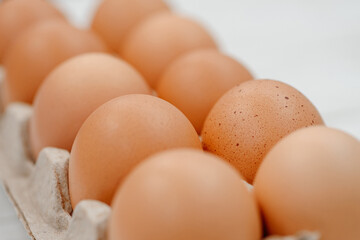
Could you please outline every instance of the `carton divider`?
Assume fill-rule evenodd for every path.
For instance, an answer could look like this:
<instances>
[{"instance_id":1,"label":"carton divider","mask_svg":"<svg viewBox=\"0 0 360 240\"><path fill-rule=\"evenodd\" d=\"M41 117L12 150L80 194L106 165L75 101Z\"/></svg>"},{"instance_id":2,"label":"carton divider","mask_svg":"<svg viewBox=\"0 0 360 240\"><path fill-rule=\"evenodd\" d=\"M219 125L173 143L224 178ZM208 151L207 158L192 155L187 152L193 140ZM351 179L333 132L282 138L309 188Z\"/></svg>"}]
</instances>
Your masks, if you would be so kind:
<instances>
[{"instance_id":1,"label":"carton divider","mask_svg":"<svg viewBox=\"0 0 360 240\"><path fill-rule=\"evenodd\" d=\"M72 211L68 189L68 175L69 153L64 150L53 148L44 148L41 152L37 161L35 169L32 173L27 183L28 192L35 198L31 198L33 201L34 208L45 218L46 222L56 229L61 230L67 229L71 217L70 215Z\"/></svg>"},{"instance_id":2,"label":"carton divider","mask_svg":"<svg viewBox=\"0 0 360 240\"><path fill-rule=\"evenodd\" d=\"M98 201L90 200L82 200L76 207L71 220L70 226L66 235L66 239L71 240L107 240L106 231L108 222L111 212L111 208L107 205Z\"/></svg>"},{"instance_id":3,"label":"carton divider","mask_svg":"<svg viewBox=\"0 0 360 240\"><path fill-rule=\"evenodd\" d=\"M1 121L1 139L2 149L3 153L7 159L8 166L12 171L15 175L22 176L29 176L34 166L33 162L30 157L28 149L28 126L29 120L32 114L32 107L29 105L21 103L14 103L9 106L5 111Z\"/></svg>"}]
</instances>

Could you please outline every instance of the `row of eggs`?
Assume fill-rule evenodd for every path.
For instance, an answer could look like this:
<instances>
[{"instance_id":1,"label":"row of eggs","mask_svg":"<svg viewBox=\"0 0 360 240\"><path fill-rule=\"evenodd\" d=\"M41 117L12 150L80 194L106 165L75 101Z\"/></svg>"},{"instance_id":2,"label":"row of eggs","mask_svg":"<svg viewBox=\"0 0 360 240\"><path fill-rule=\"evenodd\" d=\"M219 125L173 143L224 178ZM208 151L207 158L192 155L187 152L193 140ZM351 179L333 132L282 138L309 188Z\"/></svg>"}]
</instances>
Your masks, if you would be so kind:
<instances>
[{"instance_id":1,"label":"row of eggs","mask_svg":"<svg viewBox=\"0 0 360 240\"><path fill-rule=\"evenodd\" d=\"M360 220L360 213L357 204L360 199L359 169L360 165L360 145L357 140L339 131L323 127L300 128L324 124L317 110L305 96L287 84L271 80L252 80L253 76L242 64L218 51L215 42L208 32L198 23L170 12L169 8L161 0L104 0L93 20L92 31L79 30L70 25L56 9L44 0L8 0L0 4L0 58L5 67L6 75L2 94L5 105L18 101L32 103L35 110L29 126L31 150L34 160L44 147L51 146L71 150L69 178L71 200L74 208L82 199L95 199L112 205L114 210L109 230L109 239L260 239L263 233L260 212L265 220L266 230L272 234L292 234L303 229L319 231L325 239L357 239L360 235L356 226ZM254 184L254 193L248 192L242 179Z\"/></svg>"}]
</instances>

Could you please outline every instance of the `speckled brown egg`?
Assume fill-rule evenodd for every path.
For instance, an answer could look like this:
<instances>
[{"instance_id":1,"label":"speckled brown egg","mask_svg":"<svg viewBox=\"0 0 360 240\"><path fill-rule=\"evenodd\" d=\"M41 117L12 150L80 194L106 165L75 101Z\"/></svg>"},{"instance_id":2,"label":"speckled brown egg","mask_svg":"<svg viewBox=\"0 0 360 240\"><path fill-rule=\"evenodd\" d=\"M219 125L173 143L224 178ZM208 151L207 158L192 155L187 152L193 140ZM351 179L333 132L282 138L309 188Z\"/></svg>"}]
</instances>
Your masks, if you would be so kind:
<instances>
[{"instance_id":1,"label":"speckled brown egg","mask_svg":"<svg viewBox=\"0 0 360 240\"><path fill-rule=\"evenodd\" d=\"M112 50L117 51L120 47L125 37L132 28L151 15L160 11L164 11L168 10L167 5L161 0L104 0L99 7L97 11L92 24L92 28L97 34L103 38L103 39Z\"/></svg>"},{"instance_id":2,"label":"speckled brown egg","mask_svg":"<svg viewBox=\"0 0 360 240\"><path fill-rule=\"evenodd\" d=\"M32 103L34 97L38 88L49 73L60 63L72 57L83 53L92 52L102 52L107 50L103 42L97 36L90 32L77 29L64 21L55 20L38 23L30 27L17 38L9 49L4 60L4 65L6 72L6 81L8 93L4 95L8 97L4 102L14 102L19 101L28 103Z\"/></svg>"},{"instance_id":3,"label":"speckled brown egg","mask_svg":"<svg viewBox=\"0 0 360 240\"><path fill-rule=\"evenodd\" d=\"M271 80L256 80L243 83L227 92L215 105L209 114L206 120L202 131L203 147L208 151L217 154L225 159L235 166L251 184L256 174L257 170L266 154L279 140L297 129L309 126L323 124L323 120L317 110L307 98L294 88L282 82Z\"/></svg>"},{"instance_id":4,"label":"speckled brown egg","mask_svg":"<svg viewBox=\"0 0 360 240\"><path fill-rule=\"evenodd\" d=\"M58 66L46 79L40 88L35 98L33 114L30 121L30 143L34 159L44 147L55 147L65 149L70 151L74 140L78 131L85 120L96 108L110 100L117 97L128 94L151 94L151 91L147 84L140 74L131 66L125 62L117 58L107 54L101 53L87 53L70 59Z\"/></svg>"},{"instance_id":5,"label":"speckled brown egg","mask_svg":"<svg viewBox=\"0 0 360 240\"><path fill-rule=\"evenodd\" d=\"M315 231L319 233L322 239L331 240L356 240L360 239L360 209L359 205L360 199L360 142L351 136L339 130L316 126L300 130L293 133L282 140L269 152L259 170L254 182L254 191L262 211L267 229L270 234L283 235L292 235L302 230Z\"/></svg>"},{"instance_id":6,"label":"speckled brown egg","mask_svg":"<svg viewBox=\"0 0 360 240\"><path fill-rule=\"evenodd\" d=\"M38 22L47 20L55 18L60 19L64 19L61 13L55 8L47 1L43 0L9 0L0 2L0 63L2 62L4 57L5 53L11 44L16 38L21 33L30 26Z\"/></svg>"},{"instance_id":7,"label":"speckled brown egg","mask_svg":"<svg viewBox=\"0 0 360 240\"><path fill-rule=\"evenodd\" d=\"M91 199L102 201L109 205L118 186L133 167L147 157L160 151L175 148L194 148L201 149L201 144L198 135L189 121L176 107L161 99L153 96L136 94L119 97L104 104L87 118L77 135L71 153L69 169L69 188L72 205L74 209L80 200Z\"/></svg>"},{"instance_id":8,"label":"speckled brown egg","mask_svg":"<svg viewBox=\"0 0 360 240\"><path fill-rule=\"evenodd\" d=\"M200 151L184 149L163 152L149 158L131 172L119 190L113 202L113 212L110 220L109 235L110 240L126 239L127 240L232 240L236 239L249 240L261 240L261 224L260 215L254 197L247 189L241 177L236 170L217 157Z\"/></svg>"},{"instance_id":9,"label":"speckled brown egg","mask_svg":"<svg viewBox=\"0 0 360 240\"><path fill-rule=\"evenodd\" d=\"M184 17L169 13L160 13L152 16L134 28L125 40L123 45L120 51L120 55L127 61L138 69L152 87L155 87L165 68L174 60L182 54L196 49L207 48L216 48L216 44L213 39L203 26L194 21Z\"/></svg>"},{"instance_id":10,"label":"speckled brown egg","mask_svg":"<svg viewBox=\"0 0 360 240\"><path fill-rule=\"evenodd\" d=\"M156 90L159 97L170 102L182 111L192 123L199 134L200 134L204 122L209 112L218 99L227 91L238 84L253 78L249 71L241 64L235 60L223 54L216 50L198 50L183 55L177 59L167 67L158 84Z\"/></svg>"}]
</instances>

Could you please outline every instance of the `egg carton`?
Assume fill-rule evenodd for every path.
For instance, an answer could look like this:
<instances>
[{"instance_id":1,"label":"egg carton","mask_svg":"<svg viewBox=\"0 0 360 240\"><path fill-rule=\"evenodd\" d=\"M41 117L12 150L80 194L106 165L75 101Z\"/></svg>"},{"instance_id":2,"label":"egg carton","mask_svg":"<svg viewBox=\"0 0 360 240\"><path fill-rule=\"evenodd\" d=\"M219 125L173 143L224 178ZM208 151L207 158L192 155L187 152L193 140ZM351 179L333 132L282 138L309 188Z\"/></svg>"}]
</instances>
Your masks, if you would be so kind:
<instances>
[{"instance_id":1,"label":"egg carton","mask_svg":"<svg viewBox=\"0 0 360 240\"><path fill-rule=\"evenodd\" d=\"M37 240L53 239L54 240L83 240L106 240L106 228L111 210L109 206L100 202L91 200L82 201L74 211L71 206L68 187L68 178L69 152L60 149L52 148L45 148L40 154L35 165L30 157L28 149L28 139L27 134L28 124L32 111L30 106L23 104L12 104L6 111L2 117L0 131L1 135L0 150L0 167L5 189L9 197L15 208L19 218L32 239Z\"/></svg>"},{"instance_id":2,"label":"egg carton","mask_svg":"<svg viewBox=\"0 0 360 240\"><path fill-rule=\"evenodd\" d=\"M73 211L70 201L68 184L69 152L65 150L53 148L46 148L42 150L36 162L32 160L29 153L28 134L29 119L32 113L32 107L26 104L16 103L10 105L0 117L0 177L3 181L6 192L15 209L20 220L31 238L35 240L107 240L106 231L107 225L111 212L111 208L107 205L98 201L90 200L86 200L79 203L74 211ZM291 237L271 237L265 239L269 240L320 240L317 233L303 232L298 235Z\"/></svg>"}]
</instances>

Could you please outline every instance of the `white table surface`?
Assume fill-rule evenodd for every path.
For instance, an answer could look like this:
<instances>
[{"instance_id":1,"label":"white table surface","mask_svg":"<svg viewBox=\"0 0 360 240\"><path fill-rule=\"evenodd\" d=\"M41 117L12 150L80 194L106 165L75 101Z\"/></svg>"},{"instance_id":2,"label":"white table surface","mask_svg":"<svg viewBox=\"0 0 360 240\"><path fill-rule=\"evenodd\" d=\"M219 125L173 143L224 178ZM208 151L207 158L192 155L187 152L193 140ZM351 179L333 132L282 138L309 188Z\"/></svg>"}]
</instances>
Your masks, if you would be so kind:
<instances>
[{"instance_id":1,"label":"white table surface","mask_svg":"<svg viewBox=\"0 0 360 240\"><path fill-rule=\"evenodd\" d=\"M0 239L3 240L27 240L32 239L27 235L26 231L19 220L15 211L6 194L2 184L0 180Z\"/></svg>"},{"instance_id":2,"label":"white table surface","mask_svg":"<svg viewBox=\"0 0 360 240\"><path fill-rule=\"evenodd\" d=\"M169 4L180 13L193 17L203 23L213 34L225 52L241 61L250 68L257 78L266 78L279 80L294 86L309 98L319 110L328 126L341 129L355 136L360 140L360 0L354 0L256 0L167 0ZM64 11L74 24L80 27L87 27L99 0L52 0L60 9ZM21 226L15 219L10 206L1 190L0 193L0 240L20 240L27 239Z\"/></svg>"}]
</instances>

